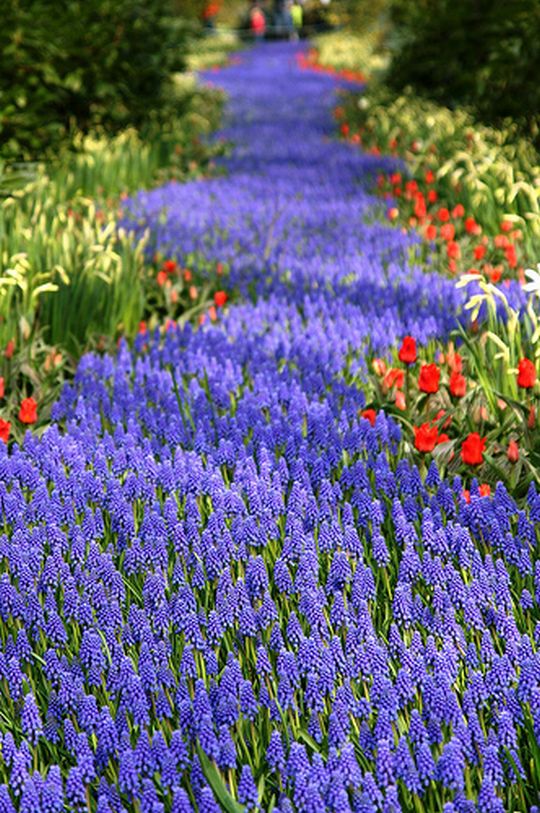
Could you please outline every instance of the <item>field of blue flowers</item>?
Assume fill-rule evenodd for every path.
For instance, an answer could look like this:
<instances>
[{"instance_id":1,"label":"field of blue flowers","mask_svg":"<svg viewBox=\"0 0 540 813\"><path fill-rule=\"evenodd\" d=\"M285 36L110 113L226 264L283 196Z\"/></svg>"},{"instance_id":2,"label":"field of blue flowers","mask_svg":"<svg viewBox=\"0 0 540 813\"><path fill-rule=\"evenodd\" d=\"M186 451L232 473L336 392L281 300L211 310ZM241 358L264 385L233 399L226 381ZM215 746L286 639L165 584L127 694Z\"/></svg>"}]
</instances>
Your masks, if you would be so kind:
<instances>
[{"instance_id":1,"label":"field of blue flowers","mask_svg":"<svg viewBox=\"0 0 540 813\"><path fill-rule=\"evenodd\" d=\"M498 813L535 810L540 786L540 657L538 653L540 577L535 524L540 520L540 496L532 485L524 509L499 485L489 500L473 492L466 503L460 480L442 481L433 462L424 481L415 466L397 456L400 426L380 413L373 426L358 414L365 405L360 385L367 351L383 352L411 333L421 343L450 333L463 298L452 281L413 264L415 236L393 228L377 215L382 201L368 192L374 176L398 164L332 140L331 110L341 79L298 69L294 46L281 44L257 47L218 76L231 101L225 136L236 143L224 177L141 192L128 206L134 229L151 228L152 249L179 261L196 253L227 265L241 300L221 312L217 321L139 336L132 350L123 344L115 357L87 354L53 410L54 424L39 438L29 432L22 447L0 445L0 546L1 812L175 813L229 811Z\"/></svg>"}]
</instances>

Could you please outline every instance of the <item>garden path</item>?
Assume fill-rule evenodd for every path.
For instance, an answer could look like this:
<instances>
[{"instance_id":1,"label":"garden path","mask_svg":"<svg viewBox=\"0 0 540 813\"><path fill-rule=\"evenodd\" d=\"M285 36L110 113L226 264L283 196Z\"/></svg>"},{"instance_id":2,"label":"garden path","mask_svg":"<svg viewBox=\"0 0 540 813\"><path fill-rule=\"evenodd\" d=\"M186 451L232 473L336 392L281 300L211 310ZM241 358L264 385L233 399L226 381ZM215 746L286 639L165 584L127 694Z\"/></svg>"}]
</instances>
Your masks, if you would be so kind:
<instances>
[{"instance_id":1,"label":"garden path","mask_svg":"<svg viewBox=\"0 0 540 813\"><path fill-rule=\"evenodd\" d=\"M225 177L142 192L131 205L139 228L152 227L154 247L181 260L195 250L230 266L232 281L244 295L213 323L138 336L133 350L122 344L114 357L87 354L53 410L57 422L40 439L29 433L22 448L0 446L0 500L3 508L1 607L6 643L2 666L12 705L21 703L24 673L31 676L21 719L26 751L3 734L2 751L17 796L33 763L47 773L48 810L63 809L61 774L68 775L65 807L83 809L87 794L99 798L99 811L149 810L220 812L214 797L228 788L250 810L256 810L259 785L265 810L328 810L334 813L443 809L463 813L504 810L495 788L524 765L531 800L534 788L528 743L538 723L539 670L536 649L533 569L529 558L540 499L531 491L528 512L520 511L500 487L492 499L462 499L461 483L442 482L434 465L424 481L406 459L397 459L400 427L380 413L373 427L358 415L364 401L356 376L362 372L367 341L380 353L411 332L421 341L449 331L457 303L454 285L435 274L428 277L408 259L415 239L377 218L379 204L367 190L369 178L388 162L331 140L335 79L298 69L292 45L264 46L242 55L242 63L215 75L230 95L230 121L224 133L237 143ZM507 809L526 810L525 796L516 796ZM7 785L0 786L3 809L10 810ZM482 797L479 808L465 799L466 793ZM517 600L511 584L529 586Z\"/></svg>"}]
</instances>

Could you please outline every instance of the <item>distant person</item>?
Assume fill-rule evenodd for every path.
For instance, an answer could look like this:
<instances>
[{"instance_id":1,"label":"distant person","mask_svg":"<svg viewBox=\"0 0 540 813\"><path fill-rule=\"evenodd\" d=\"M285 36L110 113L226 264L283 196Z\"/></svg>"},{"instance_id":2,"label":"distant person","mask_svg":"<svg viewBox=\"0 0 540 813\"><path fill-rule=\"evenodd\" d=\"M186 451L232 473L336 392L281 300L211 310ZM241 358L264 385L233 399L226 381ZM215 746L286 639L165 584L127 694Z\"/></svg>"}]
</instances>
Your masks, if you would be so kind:
<instances>
[{"instance_id":1,"label":"distant person","mask_svg":"<svg viewBox=\"0 0 540 813\"><path fill-rule=\"evenodd\" d=\"M298 0L293 0L290 10L291 19L294 27L294 31L296 39L298 39L303 26L303 8L301 4Z\"/></svg>"},{"instance_id":2,"label":"distant person","mask_svg":"<svg viewBox=\"0 0 540 813\"><path fill-rule=\"evenodd\" d=\"M287 32L288 28L287 23L288 16L288 11L286 7L286 0L274 0L274 8L273 17L274 29L278 36L284 36Z\"/></svg>"},{"instance_id":3,"label":"distant person","mask_svg":"<svg viewBox=\"0 0 540 813\"><path fill-rule=\"evenodd\" d=\"M292 0L287 0L287 1L284 7L283 15L283 20L285 28L285 32L291 41L298 38L298 37L293 20L293 4Z\"/></svg>"},{"instance_id":4,"label":"distant person","mask_svg":"<svg viewBox=\"0 0 540 813\"><path fill-rule=\"evenodd\" d=\"M210 29L215 29L215 19L219 12L220 6L218 2L207 2L204 7L203 12L203 20L206 27Z\"/></svg>"},{"instance_id":5,"label":"distant person","mask_svg":"<svg viewBox=\"0 0 540 813\"><path fill-rule=\"evenodd\" d=\"M266 20L264 12L257 1L258 0L254 0L251 7L250 14L250 29L253 36L256 41L261 41L264 39L266 28Z\"/></svg>"}]
</instances>

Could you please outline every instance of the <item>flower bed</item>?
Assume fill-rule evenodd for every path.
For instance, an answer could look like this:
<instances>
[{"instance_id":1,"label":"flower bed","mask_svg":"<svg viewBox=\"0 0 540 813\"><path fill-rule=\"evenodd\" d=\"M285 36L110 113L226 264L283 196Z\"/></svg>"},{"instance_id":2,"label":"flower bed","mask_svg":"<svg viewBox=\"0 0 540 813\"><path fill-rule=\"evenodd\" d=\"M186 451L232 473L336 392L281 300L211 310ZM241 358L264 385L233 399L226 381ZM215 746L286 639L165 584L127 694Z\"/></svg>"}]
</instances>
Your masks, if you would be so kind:
<instances>
[{"instance_id":1,"label":"flower bed","mask_svg":"<svg viewBox=\"0 0 540 813\"><path fill-rule=\"evenodd\" d=\"M536 189L540 178L538 155L530 143L518 137L510 125L504 130L497 130L479 124L466 111L452 111L409 94L394 98L381 86L359 97L351 94L335 111L343 137L376 154L387 153L406 160L405 172L397 171L377 177L377 187L381 195L389 200L388 217L408 227L417 228L428 242L436 246L440 266L453 274L467 272L481 273L493 281L515 277L523 281L523 266L534 261L540 248L540 221L538 213Z\"/></svg>"},{"instance_id":2,"label":"flower bed","mask_svg":"<svg viewBox=\"0 0 540 813\"><path fill-rule=\"evenodd\" d=\"M504 132L477 125L466 111L451 111L411 95L394 98L380 86L360 97L348 93L334 112L342 138L377 156L386 152L406 162L376 177L375 189L387 205L386 218L404 231L416 232L424 246L420 262L433 270L458 278L457 286L468 285L473 295L467 308L473 319L462 318L453 338L460 346L460 353L434 342L423 355L424 366L438 379L430 392L423 386L420 363L411 377L387 358L372 358L369 416L382 407L403 422L406 434L405 450L423 467L434 457L445 471L484 478L484 492L501 479L517 494L524 495L531 480L538 481L537 467L538 389L535 372L539 357L536 305L519 296L513 280L528 288L526 266L540 249L534 188L538 182L538 158L531 144L517 138L511 125ZM459 452L472 434L482 439L482 452L473 459ZM530 365L530 374L526 381L521 372L524 365ZM477 302L484 302L480 320ZM486 305L491 315L486 322ZM457 357L459 368L451 366Z\"/></svg>"},{"instance_id":3,"label":"flower bed","mask_svg":"<svg viewBox=\"0 0 540 813\"><path fill-rule=\"evenodd\" d=\"M0 206L0 399L1 440L21 440L28 424L41 431L49 422L51 403L57 398L62 381L72 376L77 359L88 347L112 347L120 335L134 338L141 320L150 324L195 315L211 305L213 292L224 284L206 263L204 280L188 268L193 277L188 288L186 276L171 273L160 287L161 265L171 257L153 257L146 249L149 235L141 233L136 241L121 228L123 201L131 191L171 180L177 181L216 173L215 159L227 150L221 141L209 144L205 140L219 120L223 100L219 90L197 90L193 79L184 81L180 95L182 112L145 139L132 128L115 137L81 135L75 139L75 151L61 153L54 167L39 166L20 178L15 171L0 166L3 200ZM21 402L29 398L39 404L32 420L20 420Z\"/></svg>"},{"instance_id":4,"label":"flower bed","mask_svg":"<svg viewBox=\"0 0 540 813\"><path fill-rule=\"evenodd\" d=\"M217 320L144 331L113 355L86 354L53 409L54 424L39 438L29 432L21 446L0 444L0 503L2 507L0 602L2 692L0 809L161 813L270 810L356 812L533 810L540 784L537 531L540 497L533 483L519 506L501 483L488 499L474 482L465 496L461 477L443 478L433 460L425 474L403 455L401 427L392 417L363 415L370 356L401 347L401 365L413 365L429 341L447 339L466 298L450 279L424 271L413 259L421 241L372 216L379 199L368 190L368 177L394 169L392 161L330 142L332 105L339 80L296 67L294 46L282 44L255 50L219 76L231 99L232 122L227 132L239 145L228 163L231 176L142 192L125 206L133 231L151 229L150 248L178 265L160 268L162 291L192 256L225 264L243 300L230 308L219 295ZM431 366L419 373L428 398L441 383ZM481 435L462 450L471 460L483 452Z\"/></svg>"}]
</instances>

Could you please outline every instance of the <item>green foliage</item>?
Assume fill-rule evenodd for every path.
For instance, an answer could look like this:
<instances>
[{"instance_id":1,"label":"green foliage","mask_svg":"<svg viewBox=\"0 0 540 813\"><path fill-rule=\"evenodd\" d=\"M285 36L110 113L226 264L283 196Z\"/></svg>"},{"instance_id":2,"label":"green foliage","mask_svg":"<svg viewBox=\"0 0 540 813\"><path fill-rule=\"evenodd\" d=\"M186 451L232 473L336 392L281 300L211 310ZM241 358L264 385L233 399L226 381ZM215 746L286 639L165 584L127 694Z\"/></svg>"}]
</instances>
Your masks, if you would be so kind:
<instances>
[{"instance_id":1,"label":"green foliage","mask_svg":"<svg viewBox=\"0 0 540 813\"><path fill-rule=\"evenodd\" d=\"M531 281L526 287L532 295L521 313L511 307L502 289L475 275L463 275L457 283L458 287L470 286L473 290L465 307L465 316L455 333L459 353L452 342L445 346L433 341L419 353L420 358L411 364L403 364L395 354L390 368L383 359L372 359L368 376L367 395L372 409L383 409L401 423L404 431L403 450L426 472L432 459L436 460L440 471L446 476L460 474L467 485L473 477L493 487L500 479L517 499L524 497L531 482L540 483L540 437L539 430L540 386L536 375L540 365L540 318L533 298L540 295L540 273L529 270L527 275ZM477 433L486 441L481 463L474 465L463 461L461 453L463 442L470 433ZM438 369L437 386L430 392L420 386L420 371L425 363ZM520 386L519 367L524 358L535 368L534 383ZM429 451L416 441L419 428L441 433ZM461 378L462 389L455 388Z\"/></svg>"},{"instance_id":2,"label":"green foliage","mask_svg":"<svg viewBox=\"0 0 540 813\"><path fill-rule=\"evenodd\" d=\"M308 12L315 9L322 13L329 23L336 26L345 26L356 33L365 31L379 25L386 16L388 5L387 0L334 0L321 8L320 2L308 1L306 5Z\"/></svg>"},{"instance_id":3,"label":"green foliage","mask_svg":"<svg viewBox=\"0 0 540 813\"><path fill-rule=\"evenodd\" d=\"M344 106L344 115L352 133L358 129L364 148L376 148L383 153L394 151L406 160L411 174L416 177L429 168L436 174L439 197L450 208L459 203L463 204L468 215L473 215L489 234L497 234L502 219L507 217L524 231L525 252L533 259L540 253L540 161L537 151L529 140L523 138L515 124L509 123L500 128L483 125L464 109L452 110L408 91L398 95L380 85L373 85L361 96L349 95Z\"/></svg>"},{"instance_id":4,"label":"green foliage","mask_svg":"<svg viewBox=\"0 0 540 813\"><path fill-rule=\"evenodd\" d=\"M238 35L234 32L217 28L207 35L191 42L191 46L186 56L187 67L193 71L201 71L227 64L231 54L241 48L241 42Z\"/></svg>"},{"instance_id":5,"label":"green foliage","mask_svg":"<svg viewBox=\"0 0 540 813\"><path fill-rule=\"evenodd\" d=\"M394 89L402 89L409 85L446 105L470 104L487 120L500 121L506 117L526 121L531 127L540 107L540 86L537 80L540 69L540 41L536 34L540 28L540 4L538 0L465 0L392 0L392 18L394 25L394 54L387 81Z\"/></svg>"},{"instance_id":6,"label":"green foliage","mask_svg":"<svg viewBox=\"0 0 540 813\"><path fill-rule=\"evenodd\" d=\"M193 271L181 273L181 269L160 285L158 269L147 257L145 237L137 242L121 228L122 200L130 192L172 179L189 179L211 171L214 156L223 152L223 145L207 146L201 138L219 124L223 96L220 91L199 88L192 78L175 76L174 80L182 114L171 118L144 139L133 127L114 136L73 134L74 151L64 147L50 164L0 165L0 419L10 421L10 437L20 442L26 427L17 417L22 399L31 396L38 404L37 431L48 424L51 404L56 400L62 382L72 374L79 354L88 348L111 349L120 335L131 338L141 329L161 327L166 319L183 320L199 317L212 301L212 290L223 285L213 269L203 268L204 280Z\"/></svg>"},{"instance_id":7,"label":"green foliage","mask_svg":"<svg viewBox=\"0 0 540 813\"><path fill-rule=\"evenodd\" d=\"M115 132L129 124L139 126L163 110L171 96L171 71L181 69L185 31L178 19L171 17L170 0L60 0L52 6L48 0L5 0L2 5L2 25L0 29L0 154L12 158L41 158L50 153L75 129L86 131L98 125Z\"/></svg>"},{"instance_id":8,"label":"green foliage","mask_svg":"<svg viewBox=\"0 0 540 813\"><path fill-rule=\"evenodd\" d=\"M136 245L116 228L122 214L117 197L171 178L186 178L207 170L209 161L222 147L206 147L198 136L207 133L215 123L221 106L221 93L206 91L193 94L185 117L146 143L133 129L112 137L76 136L77 152L64 152L56 166L37 168L38 176L24 188L17 191L18 174L6 172L3 178L5 188L14 185L0 207L0 348L20 333L21 318L30 334L40 330L47 341L76 353L96 334L114 336L121 332L132 336L145 313L146 299L142 246ZM208 111L205 118L200 106Z\"/></svg>"},{"instance_id":9,"label":"green foliage","mask_svg":"<svg viewBox=\"0 0 540 813\"><path fill-rule=\"evenodd\" d=\"M376 30L359 33L346 29L322 33L313 40L318 53L318 60L322 65L331 67L337 70L349 70L361 72L370 79L375 75L384 71L387 67L388 60L387 53L384 47L382 33Z\"/></svg>"}]
</instances>

